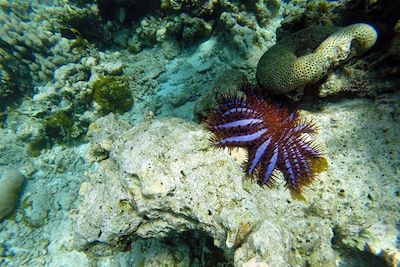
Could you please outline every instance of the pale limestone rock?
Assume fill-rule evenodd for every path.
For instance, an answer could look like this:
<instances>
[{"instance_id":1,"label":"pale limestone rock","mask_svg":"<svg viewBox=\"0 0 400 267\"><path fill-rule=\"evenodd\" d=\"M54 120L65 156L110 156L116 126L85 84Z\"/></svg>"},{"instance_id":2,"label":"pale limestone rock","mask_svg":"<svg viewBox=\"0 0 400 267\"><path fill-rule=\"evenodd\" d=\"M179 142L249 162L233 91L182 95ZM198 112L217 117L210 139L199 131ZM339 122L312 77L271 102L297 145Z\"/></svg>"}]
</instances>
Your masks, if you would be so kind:
<instances>
[{"instance_id":1,"label":"pale limestone rock","mask_svg":"<svg viewBox=\"0 0 400 267\"><path fill-rule=\"evenodd\" d=\"M88 175L88 187L76 218L78 235L88 243L99 241L110 244L117 244L124 240L125 236L162 239L173 234L191 231L199 231L211 237L217 247L222 248L228 256L249 239L247 249L264 261L268 259L276 258L275 262L285 262L285 254L283 250L278 251L284 253L277 258L277 250L271 245L275 242L282 242L281 248L285 246L280 229L271 222L266 220L256 235L251 235L252 231L257 228L258 224L264 217L263 212L259 209L256 198L263 190L253 193L246 191L246 187L243 183L243 173L240 167L226 151L219 151L210 147L206 131L201 126L178 119L165 119L144 123L127 131L120 136L116 136L108 158L97 162L95 168ZM107 132L110 125L117 125L113 116L108 116L96 122L97 135L93 145L102 142L102 133ZM271 239L264 239L265 228L274 229ZM106 133L104 138L110 138ZM118 132L118 127L113 128Z\"/></svg>"},{"instance_id":2,"label":"pale limestone rock","mask_svg":"<svg viewBox=\"0 0 400 267\"><path fill-rule=\"evenodd\" d=\"M397 148L396 137L398 126L394 124L392 118L376 112L378 108L367 99L327 105L323 111L316 113L301 111L304 117L314 119L321 128L320 132L316 137L324 147L330 166L304 193L308 202L294 201L280 183L275 189L260 188L255 182L245 177L239 163L227 151L212 148L208 140L208 133L199 125L176 119L148 120L128 130L129 126L121 120L111 115L98 120L90 128L91 146L108 143L108 146L100 145L109 154L108 158L95 160L86 176L87 188L75 219L78 225L76 229L83 248L105 246L104 251L119 251L128 244L136 247L138 238L146 242L157 240L161 244L167 240L179 240L185 233L194 231L212 239L215 246L222 249L228 261L237 266L333 266L354 262L362 262L365 254L376 264L397 262L398 251L396 247L398 208L396 174L398 170L385 158L380 154L393 155ZM121 253L127 258L136 258L142 249ZM163 252L154 252L155 258L163 260ZM366 152L366 142L372 150ZM158 250L157 246L151 246L153 250Z\"/></svg>"}]
</instances>

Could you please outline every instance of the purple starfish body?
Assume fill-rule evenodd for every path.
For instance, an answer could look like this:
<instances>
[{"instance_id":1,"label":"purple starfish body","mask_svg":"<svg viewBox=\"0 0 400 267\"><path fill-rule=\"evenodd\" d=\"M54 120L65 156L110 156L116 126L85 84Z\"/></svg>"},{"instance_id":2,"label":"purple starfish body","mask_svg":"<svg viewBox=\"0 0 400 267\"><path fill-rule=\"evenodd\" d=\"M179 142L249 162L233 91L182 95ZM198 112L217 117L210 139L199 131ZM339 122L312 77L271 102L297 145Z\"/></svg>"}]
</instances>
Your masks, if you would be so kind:
<instances>
[{"instance_id":1,"label":"purple starfish body","mask_svg":"<svg viewBox=\"0 0 400 267\"><path fill-rule=\"evenodd\" d=\"M208 128L212 133L212 142L219 147L245 147L248 152L248 160L246 166L246 173L257 177L259 183L274 186L277 170L282 172L288 188L298 193L315 178L316 174L324 170L327 164L319 149L312 140L315 132L314 124L300 119L297 111L290 113L285 109L264 100L258 98L248 93L245 97L240 98L233 96L224 97L220 100L217 108L212 113L207 121Z\"/></svg>"}]
</instances>

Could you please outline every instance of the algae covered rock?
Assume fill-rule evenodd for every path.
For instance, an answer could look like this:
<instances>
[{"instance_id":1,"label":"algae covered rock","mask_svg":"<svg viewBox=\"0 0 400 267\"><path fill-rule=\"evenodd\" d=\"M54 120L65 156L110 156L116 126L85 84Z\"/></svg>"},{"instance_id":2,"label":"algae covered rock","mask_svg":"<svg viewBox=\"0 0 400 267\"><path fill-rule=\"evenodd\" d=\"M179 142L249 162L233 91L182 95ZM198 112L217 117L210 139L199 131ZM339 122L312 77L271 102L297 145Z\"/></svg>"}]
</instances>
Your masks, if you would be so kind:
<instances>
[{"instance_id":1,"label":"algae covered rock","mask_svg":"<svg viewBox=\"0 0 400 267\"><path fill-rule=\"evenodd\" d=\"M375 44L377 37L377 32L373 27L367 24L360 23L341 28L330 26L313 26L298 32L276 44L263 55L258 63L256 74L258 83L269 93L274 94L284 94L305 86L316 82L325 76L331 68L339 65L353 56L362 54Z\"/></svg>"},{"instance_id":2,"label":"algae covered rock","mask_svg":"<svg viewBox=\"0 0 400 267\"><path fill-rule=\"evenodd\" d=\"M37 133L30 138L28 145L28 150L29 155L35 157L39 156L42 150L49 148L55 143L60 142L68 142L71 137L73 130L74 123L74 119L70 112L58 111L49 115L47 118L43 120L42 125L37 129Z\"/></svg>"},{"instance_id":3,"label":"algae covered rock","mask_svg":"<svg viewBox=\"0 0 400 267\"><path fill-rule=\"evenodd\" d=\"M25 178L17 169L9 167L0 167L0 221L4 218L14 209L16 205L23 185L25 181Z\"/></svg>"},{"instance_id":4,"label":"algae covered rock","mask_svg":"<svg viewBox=\"0 0 400 267\"><path fill-rule=\"evenodd\" d=\"M131 107L133 103L132 97L131 93L129 89L129 84L126 78L122 77L107 76L103 76L98 78L93 84L94 95L93 97L95 102L100 106L102 113L106 114L110 112L121 113L128 111Z\"/></svg>"}]
</instances>

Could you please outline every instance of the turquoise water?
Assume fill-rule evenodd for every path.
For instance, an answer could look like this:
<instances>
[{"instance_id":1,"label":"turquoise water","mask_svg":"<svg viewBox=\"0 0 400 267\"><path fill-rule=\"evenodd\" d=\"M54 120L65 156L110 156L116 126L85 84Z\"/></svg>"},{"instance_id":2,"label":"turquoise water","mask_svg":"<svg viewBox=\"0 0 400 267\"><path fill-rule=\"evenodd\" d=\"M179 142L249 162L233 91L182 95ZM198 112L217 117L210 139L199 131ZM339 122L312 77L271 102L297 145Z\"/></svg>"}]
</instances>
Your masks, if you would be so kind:
<instances>
[{"instance_id":1,"label":"turquoise water","mask_svg":"<svg viewBox=\"0 0 400 267\"><path fill-rule=\"evenodd\" d=\"M400 262L399 240L400 196L399 140L400 98L399 92L400 28L399 4L392 1L285 1L275 0L243 1L127 1L97 0L0 1L0 266L398 266Z\"/></svg>"}]
</instances>

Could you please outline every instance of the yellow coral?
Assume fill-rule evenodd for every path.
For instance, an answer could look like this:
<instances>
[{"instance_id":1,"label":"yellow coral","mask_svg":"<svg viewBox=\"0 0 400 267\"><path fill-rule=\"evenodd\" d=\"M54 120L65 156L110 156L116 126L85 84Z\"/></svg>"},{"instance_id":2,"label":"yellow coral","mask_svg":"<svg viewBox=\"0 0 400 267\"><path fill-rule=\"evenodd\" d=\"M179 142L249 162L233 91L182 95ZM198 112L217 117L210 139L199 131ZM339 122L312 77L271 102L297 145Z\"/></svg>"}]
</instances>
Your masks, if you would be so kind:
<instances>
[{"instance_id":1,"label":"yellow coral","mask_svg":"<svg viewBox=\"0 0 400 267\"><path fill-rule=\"evenodd\" d=\"M282 94L287 93L297 88L301 88L308 84L314 83L325 76L330 68L339 64L355 55L359 55L367 50L375 44L377 37L377 32L373 27L367 24L358 23L339 29L336 27L331 27L315 26L297 33L291 37L285 39L278 43L266 52L261 58L258 64L256 74L259 84L270 93L275 94ZM312 49L312 53L306 54L307 49Z\"/></svg>"}]
</instances>

